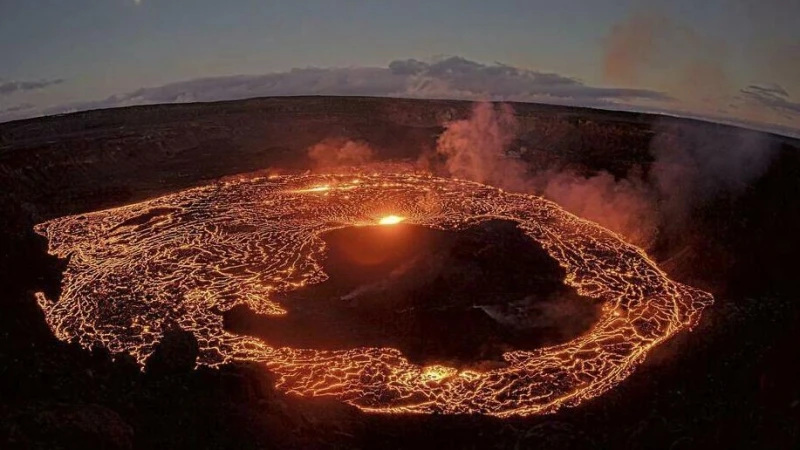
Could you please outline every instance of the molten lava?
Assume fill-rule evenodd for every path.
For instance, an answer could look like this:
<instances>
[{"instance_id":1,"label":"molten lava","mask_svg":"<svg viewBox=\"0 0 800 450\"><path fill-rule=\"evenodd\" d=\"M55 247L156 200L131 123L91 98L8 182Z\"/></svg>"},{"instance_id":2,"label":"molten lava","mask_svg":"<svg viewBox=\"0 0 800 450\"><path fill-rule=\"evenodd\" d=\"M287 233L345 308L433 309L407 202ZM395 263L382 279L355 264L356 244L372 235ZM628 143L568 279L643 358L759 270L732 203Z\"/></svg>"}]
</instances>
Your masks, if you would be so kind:
<instances>
[{"instance_id":1,"label":"molten lava","mask_svg":"<svg viewBox=\"0 0 800 450\"><path fill-rule=\"evenodd\" d=\"M54 303L38 292L37 299L53 332L62 340L77 339L84 347L104 346L113 352L130 352L142 364L168 328L176 325L195 334L201 348L198 364L213 366L236 360L259 361L279 376L277 386L287 392L311 396L332 396L367 411L390 413L482 413L500 416L548 413L604 393L629 375L652 347L693 324L712 301L711 295L670 280L643 252L611 232L568 213L555 204L536 196L509 193L477 183L412 174L376 173L357 177L330 175L282 176L213 184L114 209L56 219L36 226L36 231L48 237L51 254L71 258L65 271L61 298ZM259 314L287 314L276 298L282 293L327 279L319 263L326 250L321 234L337 228L402 222L453 231L491 219L511 220L529 237L537 241L566 270L565 284L603 304L603 312L594 329L566 343L528 351L513 351L503 354L507 366L485 371L462 370L442 365L413 365L397 349L365 347L331 351L270 346L270 342L225 331L221 312L243 304Z\"/></svg>"},{"instance_id":2,"label":"molten lava","mask_svg":"<svg viewBox=\"0 0 800 450\"><path fill-rule=\"evenodd\" d=\"M398 216L394 215L390 215L381 218L378 223L381 225L394 225L399 223L405 220L405 218Z\"/></svg>"}]
</instances>

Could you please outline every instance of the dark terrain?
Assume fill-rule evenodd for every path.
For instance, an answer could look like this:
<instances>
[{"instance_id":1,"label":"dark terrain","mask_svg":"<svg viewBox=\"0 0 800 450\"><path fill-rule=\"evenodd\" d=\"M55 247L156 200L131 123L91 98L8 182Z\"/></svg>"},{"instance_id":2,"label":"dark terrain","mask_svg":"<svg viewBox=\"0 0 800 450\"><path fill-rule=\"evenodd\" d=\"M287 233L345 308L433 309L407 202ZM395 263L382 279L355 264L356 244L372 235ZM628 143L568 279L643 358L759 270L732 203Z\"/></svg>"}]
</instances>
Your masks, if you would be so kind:
<instances>
[{"instance_id":1,"label":"dark terrain","mask_svg":"<svg viewBox=\"0 0 800 450\"><path fill-rule=\"evenodd\" d=\"M295 170L309 166L305 149L329 137L365 140L387 159L414 158L433 147L445 121L468 116L471 105L467 102L309 97L198 104L150 106L81 113L0 124L0 442L0 448L299 448L332 447L393 448L457 447L462 448L797 448L800 443L800 312L795 260L800 253L800 142L788 138L752 132L774 152L765 172L738 189L718 189L693 205L679 232L663 233L650 251L654 259L676 280L712 291L716 301L691 333L684 332L651 352L644 363L618 387L598 398L552 415L502 420L479 416L382 416L365 414L329 399L301 399L274 392L270 375L257 365L240 364L192 370L198 344L179 329L168 334L142 374L130 358L55 340L31 294L43 289L56 299L64 263L46 255L46 241L32 232L32 225L50 218L128 203L240 173L271 168ZM742 134L735 128L695 121L618 112L524 104L515 105L521 128L517 144L529 149L524 158L533 166L576 167L587 172L603 170L624 178L634 166L649 167L653 141L701 145L682 137L700 134L705 144L724 155ZM458 356L458 348L445 353Z\"/></svg>"},{"instance_id":2,"label":"dark terrain","mask_svg":"<svg viewBox=\"0 0 800 450\"><path fill-rule=\"evenodd\" d=\"M236 307L226 314L226 329L236 333L257 336L276 346L335 350L362 347L388 347L400 349L410 361L420 364L443 364L463 368L485 367L489 364L504 364L502 353L516 349L530 349L565 342L589 330L600 316L599 304L563 285L565 272L543 248L520 231L513 222L490 221L456 232L447 232L410 225L379 226L340 229L323 235L328 251L322 266L329 280L285 294L279 301L289 312L284 316L257 316L246 307Z\"/></svg>"}]
</instances>

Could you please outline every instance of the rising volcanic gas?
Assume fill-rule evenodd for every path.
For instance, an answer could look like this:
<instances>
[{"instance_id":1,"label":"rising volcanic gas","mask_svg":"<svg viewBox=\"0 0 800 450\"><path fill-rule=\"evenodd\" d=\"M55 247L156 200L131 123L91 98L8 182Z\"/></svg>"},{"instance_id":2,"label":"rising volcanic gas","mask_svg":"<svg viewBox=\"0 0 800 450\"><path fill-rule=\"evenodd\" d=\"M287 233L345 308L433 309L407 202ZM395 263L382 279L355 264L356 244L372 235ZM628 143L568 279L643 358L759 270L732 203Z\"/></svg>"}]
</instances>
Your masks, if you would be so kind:
<instances>
[{"instance_id":1,"label":"rising volcanic gas","mask_svg":"<svg viewBox=\"0 0 800 450\"><path fill-rule=\"evenodd\" d=\"M114 352L129 352L143 365L168 328L179 327L194 334L200 345L199 365L215 366L232 361L259 361L278 376L278 389L306 396L332 396L366 411L389 413L479 413L501 416L549 413L604 393L629 375L652 347L696 323L704 307L713 301L709 294L670 280L643 252L606 229L568 213L554 203L532 195L510 193L478 183L411 173L381 172L356 174L274 176L216 183L117 208L55 219L38 225L35 230L49 239L49 253L68 259L60 300L36 296L55 335L64 340L77 339L84 347L103 346ZM278 295L326 280L321 262L327 249L321 235L331 230L372 225L411 224L435 229L457 231L482 222L499 219L510 221L544 248L566 272L564 283L603 305L601 317L592 329L569 342L532 350L505 352L503 367L484 370L463 369L442 364L414 365L398 349L365 347L343 350L279 347L261 339L231 333L224 328L221 313L241 304L260 314L287 315Z\"/></svg>"}]
</instances>

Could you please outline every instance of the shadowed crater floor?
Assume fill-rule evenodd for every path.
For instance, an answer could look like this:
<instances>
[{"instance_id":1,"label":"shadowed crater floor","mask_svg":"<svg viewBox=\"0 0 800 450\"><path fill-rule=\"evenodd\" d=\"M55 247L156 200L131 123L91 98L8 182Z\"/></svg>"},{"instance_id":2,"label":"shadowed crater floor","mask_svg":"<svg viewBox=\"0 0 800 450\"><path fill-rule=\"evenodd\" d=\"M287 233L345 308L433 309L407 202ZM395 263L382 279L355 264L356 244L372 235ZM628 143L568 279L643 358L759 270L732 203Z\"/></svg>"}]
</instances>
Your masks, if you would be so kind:
<instances>
[{"instance_id":1,"label":"shadowed crater floor","mask_svg":"<svg viewBox=\"0 0 800 450\"><path fill-rule=\"evenodd\" d=\"M362 347L390 347L400 349L410 361L421 364L443 363L461 367L485 367L502 363L502 353L516 349L525 350L565 342L589 330L600 316L600 304L581 295L563 283L565 272L538 243L528 237L511 221L492 220L458 231L442 231L414 225L351 227L328 232L322 236L327 246L327 254L321 265L329 277L326 281L286 293L279 299L288 312L285 316L257 315L244 305L225 312L225 328L231 332L259 337L274 346L335 350Z\"/></svg>"}]
</instances>

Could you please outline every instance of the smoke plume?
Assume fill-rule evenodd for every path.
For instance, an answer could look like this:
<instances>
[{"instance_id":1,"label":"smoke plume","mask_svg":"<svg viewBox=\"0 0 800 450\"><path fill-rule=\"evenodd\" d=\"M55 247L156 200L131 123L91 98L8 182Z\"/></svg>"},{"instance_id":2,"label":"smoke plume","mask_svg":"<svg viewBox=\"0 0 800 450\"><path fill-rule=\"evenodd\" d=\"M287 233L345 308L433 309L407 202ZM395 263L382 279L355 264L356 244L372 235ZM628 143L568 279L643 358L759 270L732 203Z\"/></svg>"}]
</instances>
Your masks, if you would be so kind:
<instances>
[{"instance_id":1,"label":"smoke plume","mask_svg":"<svg viewBox=\"0 0 800 450\"><path fill-rule=\"evenodd\" d=\"M658 205L665 231L678 232L693 210L720 194L738 195L745 190L750 183L765 172L776 150L773 142L769 141L766 135L751 130L728 128L711 131L706 128L661 124L656 126L656 134L650 145L650 151L655 157L648 180L658 194Z\"/></svg>"},{"instance_id":2,"label":"smoke plume","mask_svg":"<svg viewBox=\"0 0 800 450\"><path fill-rule=\"evenodd\" d=\"M374 151L368 144L364 142L339 139L327 139L309 148L307 154L313 170L324 170L348 167L366 164L372 160L374 156Z\"/></svg>"},{"instance_id":3,"label":"smoke plume","mask_svg":"<svg viewBox=\"0 0 800 450\"><path fill-rule=\"evenodd\" d=\"M568 211L601 224L639 244L643 244L651 238L656 227L655 214L648 188L640 178L616 180L609 173L603 172L587 177L570 170L531 166L519 156L509 152L519 130L519 126L512 107L507 104L495 106L489 103L479 103L474 107L470 118L449 123L438 141L436 152L445 158L443 165L447 175L488 184L512 191L536 193L557 202Z\"/></svg>"},{"instance_id":4,"label":"smoke plume","mask_svg":"<svg viewBox=\"0 0 800 450\"><path fill-rule=\"evenodd\" d=\"M654 244L658 233L680 233L693 210L720 193L738 194L766 170L774 152L763 133L726 127L713 129L703 125L683 124L679 126L667 121L656 123L649 150L653 159L650 163L630 167L625 177L616 177L608 172L583 168L557 167L553 164L527 162L514 146L520 128L511 106L483 103L475 106L470 118L449 123L438 141L437 154L445 160L440 162L446 175L490 184L507 190L534 193L552 200L576 215L596 222L624 236L629 241L646 248Z\"/></svg>"},{"instance_id":5,"label":"smoke plume","mask_svg":"<svg viewBox=\"0 0 800 450\"><path fill-rule=\"evenodd\" d=\"M446 125L446 129L437 141L436 153L445 158L444 166L450 176L476 181L511 190L524 191L528 189L525 165L523 161L509 157L507 151L517 132L518 125L512 107L504 103L496 107L489 103L479 103L474 108L470 118L452 122Z\"/></svg>"},{"instance_id":6,"label":"smoke plume","mask_svg":"<svg viewBox=\"0 0 800 450\"><path fill-rule=\"evenodd\" d=\"M670 31L672 27L671 23L665 16L654 14L635 14L623 22L613 26L604 42L604 54L603 65L605 78L609 81L630 85L638 83L642 72L650 65L655 63L657 51L661 46L661 38Z\"/></svg>"},{"instance_id":7,"label":"smoke plume","mask_svg":"<svg viewBox=\"0 0 800 450\"><path fill-rule=\"evenodd\" d=\"M568 170L560 171L551 169L534 174L536 193L554 201L572 213L595 222L626 237L628 241L643 246L651 244L658 227L658 215L653 200L653 191L640 176L638 171L627 178L617 179L608 172L602 171L592 176L584 176Z\"/></svg>"},{"instance_id":8,"label":"smoke plume","mask_svg":"<svg viewBox=\"0 0 800 450\"><path fill-rule=\"evenodd\" d=\"M627 86L655 86L689 103L711 103L728 97L736 92L726 72L726 60L727 48L725 44L684 25L675 22L669 16L656 12L636 12L612 27L604 40L603 73L606 81Z\"/></svg>"}]
</instances>

